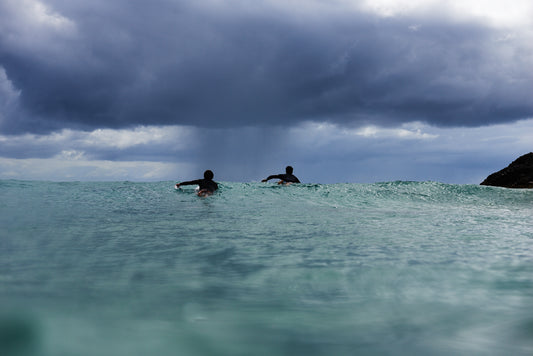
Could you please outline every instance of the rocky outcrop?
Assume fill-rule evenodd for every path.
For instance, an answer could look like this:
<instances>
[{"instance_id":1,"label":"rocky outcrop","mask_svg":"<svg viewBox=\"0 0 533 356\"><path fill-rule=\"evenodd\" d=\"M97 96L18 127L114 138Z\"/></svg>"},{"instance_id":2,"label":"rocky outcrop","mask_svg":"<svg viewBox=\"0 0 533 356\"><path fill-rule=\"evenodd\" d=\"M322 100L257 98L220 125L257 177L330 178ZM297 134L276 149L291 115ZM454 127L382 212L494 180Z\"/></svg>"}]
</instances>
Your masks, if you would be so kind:
<instances>
[{"instance_id":1,"label":"rocky outcrop","mask_svg":"<svg viewBox=\"0 0 533 356\"><path fill-rule=\"evenodd\" d=\"M520 157L514 161L507 167L488 176L481 184L482 185L494 186L512 188L533 188L533 151Z\"/></svg>"}]
</instances>

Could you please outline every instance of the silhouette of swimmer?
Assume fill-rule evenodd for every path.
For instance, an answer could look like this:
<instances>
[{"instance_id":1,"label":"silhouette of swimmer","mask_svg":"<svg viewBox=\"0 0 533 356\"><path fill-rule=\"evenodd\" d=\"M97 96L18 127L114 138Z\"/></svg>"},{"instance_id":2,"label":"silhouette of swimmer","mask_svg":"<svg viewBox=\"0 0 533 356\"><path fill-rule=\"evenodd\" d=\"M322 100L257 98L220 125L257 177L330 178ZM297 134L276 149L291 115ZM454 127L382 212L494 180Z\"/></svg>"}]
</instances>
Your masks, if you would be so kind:
<instances>
[{"instance_id":1,"label":"silhouette of swimmer","mask_svg":"<svg viewBox=\"0 0 533 356\"><path fill-rule=\"evenodd\" d=\"M293 167L289 166L286 167L286 174L271 175L266 178L266 179L262 180L262 182L266 182L271 179L279 179L281 180L277 183L280 184L285 184L300 183L299 179L291 173L293 173Z\"/></svg>"},{"instance_id":2,"label":"silhouette of swimmer","mask_svg":"<svg viewBox=\"0 0 533 356\"><path fill-rule=\"evenodd\" d=\"M211 170L206 170L204 173L204 178L191 181L187 181L175 184L175 187L178 188L182 185L199 185L199 190L197 194L199 196L205 196L213 194L218 188L218 184L213 180L214 175Z\"/></svg>"}]
</instances>

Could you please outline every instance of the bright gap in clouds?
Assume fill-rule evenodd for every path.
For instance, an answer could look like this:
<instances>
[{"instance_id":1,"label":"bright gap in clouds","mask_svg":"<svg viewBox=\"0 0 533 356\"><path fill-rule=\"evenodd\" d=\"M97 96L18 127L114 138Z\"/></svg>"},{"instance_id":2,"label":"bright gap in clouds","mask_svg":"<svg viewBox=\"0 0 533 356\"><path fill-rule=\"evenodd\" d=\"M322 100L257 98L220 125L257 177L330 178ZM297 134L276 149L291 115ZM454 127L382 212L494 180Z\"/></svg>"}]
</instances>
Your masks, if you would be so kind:
<instances>
[{"instance_id":1,"label":"bright gap in clouds","mask_svg":"<svg viewBox=\"0 0 533 356\"><path fill-rule=\"evenodd\" d=\"M49 6L38 0L1 0L4 2L0 7L8 16L3 17L3 23L0 23L0 34L3 32L6 36L3 37L4 43L8 48L17 48L29 52L33 52L44 51L45 54L55 49L56 43L58 39L72 39L77 33L76 24L71 20L52 10Z\"/></svg>"},{"instance_id":2,"label":"bright gap in clouds","mask_svg":"<svg viewBox=\"0 0 533 356\"><path fill-rule=\"evenodd\" d=\"M71 151L64 151L52 158L42 159L16 159L0 158L0 179L37 180L62 181L151 181L170 180L179 172L191 175L194 171L194 166L184 163L151 162L145 161L128 161L90 160L85 158L83 152Z\"/></svg>"},{"instance_id":3,"label":"bright gap in clouds","mask_svg":"<svg viewBox=\"0 0 533 356\"><path fill-rule=\"evenodd\" d=\"M474 19L488 24L493 26L514 27L525 27L530 26L533 22L533 2L529 0L516 0L510 1L492 0L396 0L367 0L363 2L362 8L366 10L377 14L384 17L390 17L414 14L425 14L435 16L435 10L438 10L438 15L448 15L460 19L469 20Z\"/></svg>"},{"instance_id":4,"label":"bright gap in clouds","mask_svg":"<svg viewBox=\"0 0 533 356\"><path fill-rule=\"evenodd\" d=\"M0 136L0 179L52 180L56 181L117 180L152 181L173 179L178 175L193 175L195 166L186 159L171 157L178 152L196 147L194 140L194 129L186 127L143 127L131 129L99 129L89 132L66 129L46 135L28 134L16 136ZM12 158L17 155L21 158Z\"/></svg>"},{"instance_id":5,"label":"bright gap in clouds","mask_svg":"<svg viewBox=\"0 0 533 356\"><path fill-rule=\"evenodd\" d=\"M178 126L158 127L138 127L134 129L81 131L67 130L47 135L0 136L0 175L0 179L18 179L63 181L82 180L119 180L142 181L179 180L198 178L206 168L214 170L216 179L220 181L258 181L270 174L281 173L287 164L294 165L297 176L305 183L371 183L380 181L411 180L421 181L430 180L448 183L479 183L489 174L504 167L517 157L532 150L533 134L533 118L512 124L488 126L479 128L438 128L421 123L410 123L394 128L371 126L350 128L328 123L308 123L286 129L239 128L235 129L202 129Z\"/></svg>"}]
</instances>

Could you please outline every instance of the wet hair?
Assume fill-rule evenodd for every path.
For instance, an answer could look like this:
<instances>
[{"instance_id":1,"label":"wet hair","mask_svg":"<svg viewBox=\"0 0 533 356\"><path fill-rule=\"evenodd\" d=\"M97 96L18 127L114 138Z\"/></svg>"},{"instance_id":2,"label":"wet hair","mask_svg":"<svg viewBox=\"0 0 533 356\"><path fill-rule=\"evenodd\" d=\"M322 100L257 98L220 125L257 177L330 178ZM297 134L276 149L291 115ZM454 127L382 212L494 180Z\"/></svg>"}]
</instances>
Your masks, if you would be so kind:
<instances>
[{"instance_id":1,"label":"wet hair","mask_svg":"<svg viewBox=\"0 0 533 356\"><path fill-rule=\"evenodd\" d=\"M204 173L204 179L208 179L212 180L214 176L213 172L210 170L206 170Z\"/></svg>"},{"instance_id":2,"label":"wet hair","mask_svg":"<svg viewBox=\"0 0 533 356\"><path fill-rule=\"evenodd\" d=\"M293 172L293 167L291 166L287 166L286 169L286 174L292 174Z\"/></svg>"}]
</instances>

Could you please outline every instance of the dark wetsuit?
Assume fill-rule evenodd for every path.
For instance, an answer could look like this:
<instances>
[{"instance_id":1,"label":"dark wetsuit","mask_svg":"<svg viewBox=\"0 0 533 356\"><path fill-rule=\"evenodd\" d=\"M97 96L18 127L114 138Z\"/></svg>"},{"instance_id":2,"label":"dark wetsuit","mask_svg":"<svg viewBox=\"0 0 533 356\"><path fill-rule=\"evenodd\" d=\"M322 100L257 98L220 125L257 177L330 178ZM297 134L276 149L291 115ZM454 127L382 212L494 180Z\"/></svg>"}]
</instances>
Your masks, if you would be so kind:
<instances>
[{"instance_id":1,"label":"dark wetsuit","mask_svg":"<svg viewBox=\"0 0 533 356\"><path fill-rule=\"evenodd\" d=\"M199 180L188 181L180 183L178 184L183 185L199 185L199 189L202 190L206 190L210 192L213 192L218 189L218 186L216 182L210 179L197 179Z\"/></svg>"},{"instance_id":2,"label":"dark wetsuit","mask_svg":"<svg viewBox=\"0 0 533 356\"><path fill-rule=\"evenodd\" d=\"M279 179L283 181L283 182L292 183L300 183L300 182L297 177L292 174L279 174L277 175L273 175L269 176L266 180L275 179Z\"/></svg>"}]
</instances>

